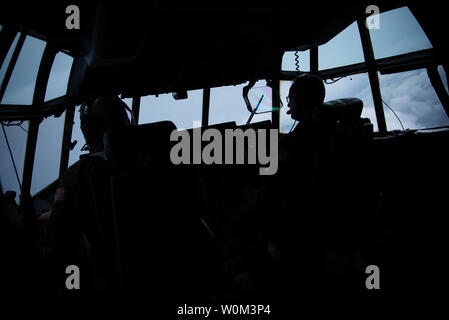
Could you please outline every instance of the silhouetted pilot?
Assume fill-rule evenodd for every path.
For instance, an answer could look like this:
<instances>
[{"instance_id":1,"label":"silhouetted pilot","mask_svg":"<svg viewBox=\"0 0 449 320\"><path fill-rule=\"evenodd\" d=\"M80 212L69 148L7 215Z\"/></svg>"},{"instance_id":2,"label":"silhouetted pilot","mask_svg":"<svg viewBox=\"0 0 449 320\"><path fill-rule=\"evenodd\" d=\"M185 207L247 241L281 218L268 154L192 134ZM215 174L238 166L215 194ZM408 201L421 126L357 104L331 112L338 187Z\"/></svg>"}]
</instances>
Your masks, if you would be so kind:
<instances>
[{"instance_id":1,"label":"silhouetted pilot","mask_svg":"<svg viewBox=\"0 0 449 320\"><path fill-rule=\"evenodd\" d=\"M317 134L322 130L318 110L320 105L323 103L325 95L325 88L322 80L319 76L311 74L303 74L295 79L289 90L287 101L289 109L286 114L290 114L293 120L298 121L297 127L279 140L279 167L278 174L274 176L270 192L280 193L277 199L281 199L281 210L290 216L292 211L297 212L299 207L302 216L309 211L309 194L313 168L315 163L315 157L318 143L317 138ZM279 200L277 200L277 204L279 207Z\"/></svg>"},{"instance_id":2,"label":"silhouetted pilot","mask_svg":"<svg viewBox=\"0 0 449 320\"><path fill-rule=\"evenodd\" d=\"M324 102L325 94L325 88L322 80L319 76L311 74L303 74L295 79L289 90L287 101L289 109L286 113L291 115L292 119L299 122L295 129L284 139L282 140L286 149L289 146L284 143L292 143L294 138L298 138L298 135L309 133L312 133L320 129L321 125L317 110L319 105ZM293 146L291 149L295 149Z\"/></svg>"},{"instance_id":3,"label":"silhouetted pilot","mask_svg":"<svg viewBox=\"0 0 449 320\"><path fill-rule=\"evenodd\" d=\"M94 242L98 232L95 228L95 222L89 215L89 208L92 204L87 189L88 177L90 168L94 165L106 161L103 143L103 136L106 131L115 128L125 127L130 125L124 104L118 97L101 97L96 99L88 100L80 107L80 117L81 127L89 154L68 168L61 180L55 194L51 211L43 214L39 220L48 220L47 239L47 247L53 268L59 269L53 271L59 275L56 280L58 289L64 285L64 279L59 279L64 276L66 266L79 263L80 258L79 254L86 242Z\"/></svg>"},{"instance_id":4,"label":"silhouetted pilot","mask_svg":"<svg viewBox=\"0 0 449 320\"><path fill-rule=\"evenodd\" d=\"M298 124L294 130L281 140L279 148L281 179L284 183L288 181L294 181L294 188L289 188L283 196L285 209L293 219L299 219L297 227L303 227L310 231L310 225L316 225L321 217L319 213L320 200L322 183L322 178L325 174L322 163L324 153L327 149L326 141L321 134L326 131L326 125L320 115L320 106L323 102L325 97L325 88L322 80L319 76L311 74L303 74L295 79L290 88L287 100L289 109L287 112Z\"/></svg>"},{"instance_id":5,"label":"silhouetted pilot","mask_svg":"<svg viewBox=\"0 0 449 320\"><path fill-rule=\"evenodd\" d=\"M325 88L322 80L318 75L304 74L295 79L290 88L287 100L289 109L287 112L298 124L295 129L281 139L279 143L279 171L270 181L269 194L264 195L261 199L268 198L273 199L270 205L264 206L268 236L271 250L277 248L278 261L281 268L280 290L288 292L292 290L314 290L320 286L315 282L316 277L312 275L320 259L315 249L319 248L319 232L317 233L318 226L314 210L314 190L316 182L316 151L319 143L316 137L321 129L321 125L317 110L324 100L325 94ZM283 299L289 300L288 293Z\"/></svg>"}]
</instances>

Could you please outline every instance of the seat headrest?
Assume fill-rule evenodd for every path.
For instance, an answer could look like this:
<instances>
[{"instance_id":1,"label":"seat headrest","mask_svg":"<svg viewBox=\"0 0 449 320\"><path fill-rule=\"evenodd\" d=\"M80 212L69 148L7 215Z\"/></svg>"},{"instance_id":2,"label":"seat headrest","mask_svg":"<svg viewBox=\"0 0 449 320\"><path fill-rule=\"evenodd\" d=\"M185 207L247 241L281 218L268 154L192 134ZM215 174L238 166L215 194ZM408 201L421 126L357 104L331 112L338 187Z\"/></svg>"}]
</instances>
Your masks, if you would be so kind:
<instances>
[{"instance_id":1,"label":"seat headrest","mask_svg":"<svg viewBox=\"0 0 449 320\"><path fill-rule=\"evenodd\" d=\"M343 125L354 124L358 123L360 119L363 107L363 101L357 98L343 98L339 99L330 101L323 103L316 107L315 117L322 123L332 124L339 123Z\"/></svg>"},{"instance_id":2,"label":"seat headrest","mask_svg":"<svg viewBox=\"0 0 449 320\"><path fill-rule=\"evenodd\" d=\"M106 132L104 136L104 146L106 154L114 169L129 168L140 168L147 167L156 161L159 163L166 163L170 161L169 157L171 146L170 135L172 131L176 130L176 126L170 121L159 122L128 127L117 130L111 130Z\"/></svg>"}]
</instances>

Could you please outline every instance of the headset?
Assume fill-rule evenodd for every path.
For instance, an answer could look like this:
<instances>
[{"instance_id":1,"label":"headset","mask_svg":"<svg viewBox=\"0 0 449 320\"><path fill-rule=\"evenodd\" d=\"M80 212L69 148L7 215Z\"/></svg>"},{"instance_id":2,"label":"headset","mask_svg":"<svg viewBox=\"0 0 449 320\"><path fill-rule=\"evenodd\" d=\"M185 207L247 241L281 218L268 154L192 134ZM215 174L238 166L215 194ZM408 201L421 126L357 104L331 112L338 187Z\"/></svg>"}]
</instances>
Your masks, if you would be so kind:
<instances>
[{"instance_id":1,"label":"headset","mask_svg":"<svg viewBox=\"0 0 449 320\"><path fill-rule=\"evenodd\" d=\"M120 98L114 95L115 96L104 96L100 98L107 99L102 103L106 103L110 105L109 110L109 118L103 118L93 115L92 107L91 107L95 100L99 98L90 98L85 100L80 107L80 126L86 141L86 144L82 147L82 151L88 150L88 145L101 138L104 132L114 127L124 127L136 124L132 111ZM131 122L128 117L126 111L129 111L131 115Z\"/></svg>"},{"instance_id":2,"label":"headset","mask_svg":"<svg viewBox=\"0 0 449 320\"><path fill-rule=\"evenodd\" d=\"M291 87L300 85L303 86L306 93L306 99L311 99L314 101L310 101L314 104L319 104L323 102L325 97L325 87L321 79L319 76L311 73L303 73L296 78L293 83ZM295 89L294 91L295 97L298 102L305 97L298 97ZM310 98L312 94L317 96L313 98ZM288 111L287 114L291 114Z\"/></svg>"}]
</instances>

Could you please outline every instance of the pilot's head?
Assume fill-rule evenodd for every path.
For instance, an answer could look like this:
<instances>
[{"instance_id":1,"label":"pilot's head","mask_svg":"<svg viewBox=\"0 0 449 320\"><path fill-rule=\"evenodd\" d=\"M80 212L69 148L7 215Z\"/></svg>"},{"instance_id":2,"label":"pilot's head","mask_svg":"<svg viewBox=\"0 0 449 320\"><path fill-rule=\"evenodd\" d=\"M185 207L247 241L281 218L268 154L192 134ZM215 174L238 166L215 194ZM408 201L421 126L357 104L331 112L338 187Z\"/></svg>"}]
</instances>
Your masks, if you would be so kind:
<instances>
[{"instance_id":1,"label":"pilot's head","mask_svg":"<svg viewBox=\"0 0 449 320\"><path fill-rule=\"evenodd\" d=\"M100 151L104 149L103 144L103 136L105 131L115 128L119 128L129 126L130 122L126 112L127 107L122 100L115 96L105 96L93 99L90 99L83 103L80 109L80 115L81 129L85 138L88 149L91 153Z\"/></svg>"},{"instance_id":2,"label":"pilot's head","mask_svg":"<svg viewBox=\"0 0 449 320\"><path fill-rule=\"evenodd\" d=\"M286 114L291 114L292 119L302 122L310 122L312 119L312 112L314 107L322 103L325 97L325 88L322 80L319 76L311 74L303 74L295 79L295 80L291 86L289 92L287 99L289 109Z\"/></svg>"}]
</instances>

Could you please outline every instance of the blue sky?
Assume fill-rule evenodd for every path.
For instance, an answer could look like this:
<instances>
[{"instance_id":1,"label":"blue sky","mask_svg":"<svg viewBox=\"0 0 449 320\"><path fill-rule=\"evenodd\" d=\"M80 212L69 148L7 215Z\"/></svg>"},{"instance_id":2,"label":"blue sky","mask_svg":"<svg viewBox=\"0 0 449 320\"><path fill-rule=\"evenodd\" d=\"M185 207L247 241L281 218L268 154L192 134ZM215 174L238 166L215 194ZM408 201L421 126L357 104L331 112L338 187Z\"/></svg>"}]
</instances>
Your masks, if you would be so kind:
<instances>
[{"instance_id":1,"label":"blue sky","mask_svg":"<svg viewBox=\"0 0 449 320\"><path fill-rule=\"evenodd\" d=\"M413 129L449 125L449 121L430 83L425 70L416 70L404 73L389 75L379 75L382 97L400 118L405 128ZM427 38L407 7L383 13L380 17L380 29L370 31L376 58L382 58L432 47ZM191 128L194 121L201 121L202 90L188 91L189 99L176 101L171 94L141 97L140 124L171 119L179 129ZM42 122L39 132L31 192L35 193L58 177L64 114L60 118L49 117ZM28 36L2 102L16 104L30 104L38 67L45 43ZM319 65L321 70L355 63L363 62L363 54L358 32L357 25L354 23L329 42L319 47ZM242 89L245 84L234 86L211 88L209 124L233 121L243 125L249 116L242 97ZM377 126L368 78L365 73L344 78L333 84L326 84L326 101L347 97L358 97L364 101L363 117L368 117ZM56 58L51 72L46 96L46 100L58 97L65 93L72 58L60 52ZM23 122L22 127L5 127L21 179L26 139L27 122ZM19 190L3 133L0 133L0 176L4 190ZM262 95L264 95L260 111L270 110L271 106L270 89L265 86L265 81L259 81L249 95L254 106ZM79 159L80 149L84 143L84 139L79 128L79 115L76 111L72 140L78 140L77 144L71 153L69 163L72 164ZM388 129L393 130L401 128L397 119L388 108L384 108ZM282 70L295 70L294 52L285 52L282 65ZM294 123L286 113L287 108L282 108L281 113L281 131L288 132ZM309 71L309 60L308 51L300 52L300 71ZM289 81L281 81L281 97L284 103L290 85ZM254 122L270 119L270 114L254 116ZM6 69L4 65L0 70L0 81L3 77ZM125 99L126 103L131 107L131 99ZM447 89L447 79L443 74L443 79ZM440 67L440 74L444 73Z\"/></svg>"}]
</instances>

